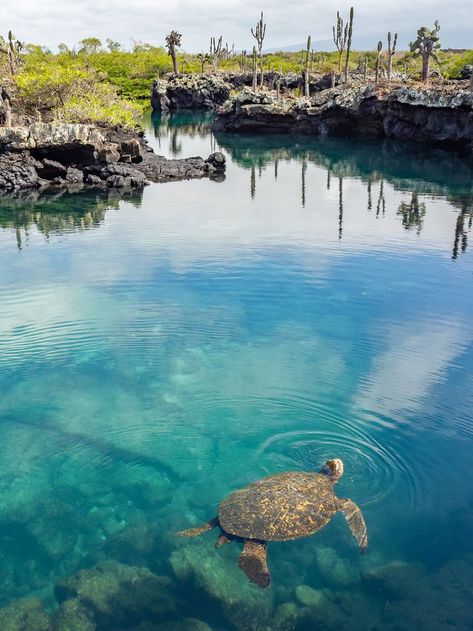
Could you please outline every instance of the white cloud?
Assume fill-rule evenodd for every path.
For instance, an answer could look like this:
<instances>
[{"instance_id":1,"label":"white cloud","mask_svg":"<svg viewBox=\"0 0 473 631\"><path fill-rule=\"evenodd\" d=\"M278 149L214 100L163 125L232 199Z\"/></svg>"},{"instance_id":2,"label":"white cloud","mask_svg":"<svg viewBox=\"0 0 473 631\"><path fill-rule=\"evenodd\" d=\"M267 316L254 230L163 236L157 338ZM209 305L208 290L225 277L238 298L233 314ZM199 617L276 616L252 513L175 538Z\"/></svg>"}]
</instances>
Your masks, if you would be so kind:
<instances>
[{"instance_id":1,"label":"white cloud","mask_svg":"<svg viewBox=\"0 0 473 631\"><path fill-rule=\"evenodd\" d=\"M353 0L328 0L324 3L304 0L294 3L278 0L260 0L259 6L248 0L228 0L224 3L213 0L162 0L158 3L154 0L104 0L100 3L90 0L24 0L0 7L0 20L5 30L11 28L20 39L55 47L61 40L71 45L86 36L98 36L104 40L109 37L129 46L131 38L161 45L166 33L174 27L183 33L183 47L192 51L206 49L210 35L222 34L224 39L238 48L251 48L253 41L249 29L258 19L260 9L264 10L268 27L266 43L269 48L300 43L311 33L314 41L331 40L331 31L335 13L339 9L346 14ZM419 25L432 23L437 17L441 22L444 47L465 47L471 44L468 27L471 11L471 0L456 0L448 4L435 1L420 0L414 4L405 0L381 5L378 0L360 0L355 4L356 18L354 43L364 47L372 39L374 45L389 29L399 31L401 47L406 47Z\"/></svg>"}]
</instances>

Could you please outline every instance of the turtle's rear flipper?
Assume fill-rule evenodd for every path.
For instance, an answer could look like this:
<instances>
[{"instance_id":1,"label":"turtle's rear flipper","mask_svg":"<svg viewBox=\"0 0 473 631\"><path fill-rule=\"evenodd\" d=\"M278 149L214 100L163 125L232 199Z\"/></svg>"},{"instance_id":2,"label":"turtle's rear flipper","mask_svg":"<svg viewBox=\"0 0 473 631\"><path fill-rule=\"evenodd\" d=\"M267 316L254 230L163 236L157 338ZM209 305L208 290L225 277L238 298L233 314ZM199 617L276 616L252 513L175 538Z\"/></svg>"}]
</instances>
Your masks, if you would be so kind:
<instances>
[{"instance_id":1,"label":"turtle's rear flipper","mask_svg":"<svg viewBox=\"0 0 473 631\"><path fill-rule=\"evenodd\" d=\"M238 565L242 571L244 571L250 582L257 584L260 588L264 589L268 587L270 583L270 573L266 562L267 550L266 542L251 541L247 540L244 544L243 550L238 561Z\"/></svg>"},{"instance_id":2,"label":"turtle's rear flipper","mask_svg":"<svg viewBox=\"0 0 473 631\"><path fill-rule=\"evenodd\" d=\"M339 510L343 513L347 521L353 535L356 539L360 548L361 555L365 553L368 543L367 531L365 522L360 509L351 499L340 499L340 506Z\"/></svg>"},{"instance_id":3,"label":"turtle's rear flipper","mask_svg":"<svg viewBox=\"0 0 473 631\"><path fill-rule=\"evenodd\" d=\"M219 525L218 517L213 518L213 519L198 527L180 531L176 533L177 536L188 537L195 537L200 535L213 529Z\"/></svg>"}]
</instances>

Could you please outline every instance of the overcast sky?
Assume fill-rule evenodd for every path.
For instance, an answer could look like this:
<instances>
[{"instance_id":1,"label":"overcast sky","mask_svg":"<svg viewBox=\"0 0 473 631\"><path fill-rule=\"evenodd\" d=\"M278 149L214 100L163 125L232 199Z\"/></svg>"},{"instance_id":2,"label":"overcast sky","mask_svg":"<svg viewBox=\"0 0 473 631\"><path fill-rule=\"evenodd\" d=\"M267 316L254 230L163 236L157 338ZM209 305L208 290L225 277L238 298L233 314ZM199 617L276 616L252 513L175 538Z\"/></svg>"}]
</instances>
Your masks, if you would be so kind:
<instances>
[{"instance_id":1,"label":"overcast sky","mask_svg":"<svg viewBox=\"0 0 473 631\"><path fill-rule=\"evenodd\" d=\"M9 3L1 2L0 19L4 32L11 28L19 40L43 44L54 49L60 41L72 45L84 37L96 36L104 40L109 37L129 47L132 39L162 45L166 33L175 28L183 34L183 48L189 51L207 50L210 36L221 34L230 45L234 43L237 49L250 49L254 42L248 30L257 22L260 9L264 10L267 29L265 48L277 48L303 43L311 33L313 42L325 43L327 49L337 8L346 15L351 4L355 6L354 46L375 48L378 39L384 39L387 31L398 31L400 35L400 48L406 48L410 39L414 39L417 28L422 25L432 26L435 19L441 20L442 47L473 48L472 18L473 0L429 0L395 0L391 2L384 0L296 0L235 0L17 0Z\"/></svg>"}]
</instances>

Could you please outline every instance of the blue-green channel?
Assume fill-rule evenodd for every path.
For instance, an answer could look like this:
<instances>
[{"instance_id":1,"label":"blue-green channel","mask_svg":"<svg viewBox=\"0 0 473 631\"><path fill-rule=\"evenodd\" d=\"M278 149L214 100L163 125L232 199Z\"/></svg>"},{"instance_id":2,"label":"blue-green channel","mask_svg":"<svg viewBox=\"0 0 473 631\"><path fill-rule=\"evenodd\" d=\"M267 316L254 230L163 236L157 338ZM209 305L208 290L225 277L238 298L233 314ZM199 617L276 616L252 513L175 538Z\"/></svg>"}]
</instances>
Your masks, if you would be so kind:
<instances>
[{"instance_id":1,"label":"blue-green channel","mask_svg":"<svg viewBox=\"0 0 473 631\"><path fill-rule=\"evenodd\" d=\"M296 630L473 630L473 256L470 244L473 210L473 171L471 162L432 149L359 141L277 137L213 136L206 115L186 114L146 120L149 142L161 155L180 157L223 151L229 160L225 181L198 180L154 185L130 194L85 192L0 199L0 608L24 597L37 597L51 614L59 606L53 586L79 570L107 561L147 568L161 580L164 598L158 609L137 602L118 619L102 617L97 629ZM237 566L239 543L214 550L215 531L193 540L177 538L173 533L215 516L217 504L227 493L264 475L287 470L317 470L329 456L343 458L346 473L337 486L337 495L354 499L364 512L369 534L369 551L362 558L341 514L314 537L268 545L272 584L265 592L250 584Z\"/></svg>"}]
</instances>

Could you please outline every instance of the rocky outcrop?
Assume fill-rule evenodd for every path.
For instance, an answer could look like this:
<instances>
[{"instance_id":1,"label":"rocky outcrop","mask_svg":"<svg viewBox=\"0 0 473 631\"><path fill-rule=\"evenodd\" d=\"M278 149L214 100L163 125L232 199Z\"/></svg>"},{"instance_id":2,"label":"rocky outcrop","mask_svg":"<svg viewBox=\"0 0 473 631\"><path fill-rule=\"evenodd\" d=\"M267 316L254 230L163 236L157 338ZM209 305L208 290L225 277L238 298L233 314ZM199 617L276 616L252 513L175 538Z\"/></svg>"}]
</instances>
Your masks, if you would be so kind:
<instances>
[{"instance_id":1,"label":"rocky outcrop","mask_svg":"<svg viewBox=\"0 0 473 631\"><path fill-rule=\"evenodd\" d=\"M116 128L112 129L86 125L68 124L35 124L28 127L0 128L0 189L14 191L22 189L42 189L50 187L73 186L77 187L88 186L116 188L144 187L149 181L160 181L196 178L210 176L220 177L225 169L225 158L221 155L212 154L209 159L195 158L176 160L168 160L153 153L142 136L136 132Z\"/></svg>"},{"instance_id":2,"label":"rocky outcrop","mask_svg":"<svg viewBox=\"0 0 473 631\"><path fill-rule=\"evenodd\" d=\"M304 85L304 78L302 73L288 72L290 73L281 73L273 71L265 71L263 77L263 85L275 90L278 81L281 92L298 89L302 89ZM253 72L226 72L219 76L234 89L240 89L244 87L251 87L253 82ZM331 87L332 83L332 77L330 73L323 75L311 75L309 84L311 94ZM335 75L335 85L339 84L341 80L340 75ZM258 84L260 80L260 75L258 75Z\"/></svg>"},{"instance_id":3,"label":"rocky outcrop","mask_svg":"<svg viewBox=\"0 0 473 631\"><path fill-rule=\"evenodd\" d=\"M215 109L224 103L230 96L230 86L217 75L180 75L173 76L167 81L156 79L153 84L151 95L151 105L155 111L182 110L208 110Z\"/></svg>"},{"instance_id":4,"label":"rocky outcrop","mask_svg":"<svg viewBox=\"0 0 473 631\"><path fill-rule=\"evenodd\" d=\"M429 142L471 150L473 145L473 94L466 89L436 88L428 89L403 86L384 89L371 85L342 86L332 89L323 90L309 99L284 98L279 100L267 93L255 94L246 89L231 99L219 109L213 129L228 132L300 132L314 135L347 136L359 134L420 142Z\"/></svg>"}]
</instances>

